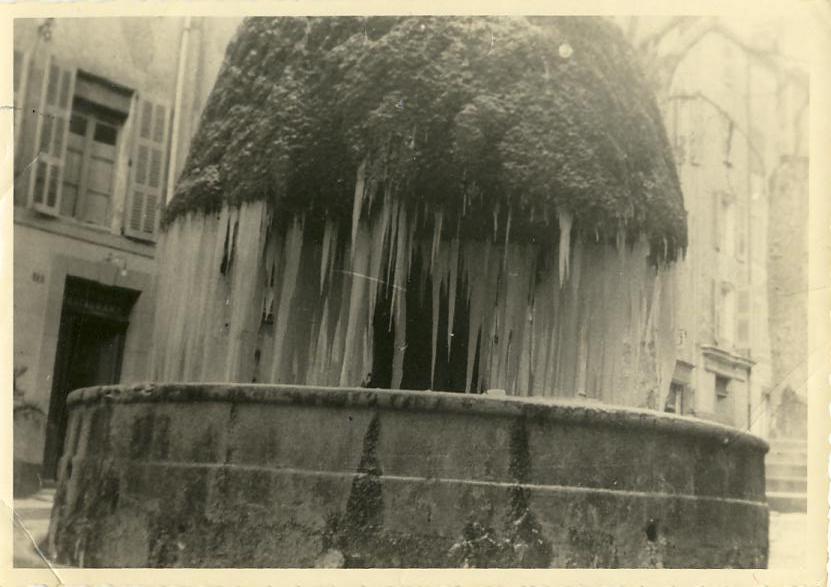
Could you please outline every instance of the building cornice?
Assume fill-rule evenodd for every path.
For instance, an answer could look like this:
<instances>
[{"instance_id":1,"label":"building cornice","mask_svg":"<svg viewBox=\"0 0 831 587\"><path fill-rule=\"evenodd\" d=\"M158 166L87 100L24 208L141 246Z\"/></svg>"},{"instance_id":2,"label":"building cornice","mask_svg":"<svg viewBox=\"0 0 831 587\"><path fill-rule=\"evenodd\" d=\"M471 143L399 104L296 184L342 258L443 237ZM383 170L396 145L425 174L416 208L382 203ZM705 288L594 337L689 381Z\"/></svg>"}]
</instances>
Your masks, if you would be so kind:
<instances>
[{"instance_id":1,"label":"building cornice","mask_svg":"<svg viewBox=\"0 0 831 587\"><path fill-rule=\"evenodd\" d=\"M701 345L701 351L705 361L705 369L710 371L736 379L745 380L748 376L755 362L750 359L715 346L707 345Z\"/></svg>"}]
</instances>

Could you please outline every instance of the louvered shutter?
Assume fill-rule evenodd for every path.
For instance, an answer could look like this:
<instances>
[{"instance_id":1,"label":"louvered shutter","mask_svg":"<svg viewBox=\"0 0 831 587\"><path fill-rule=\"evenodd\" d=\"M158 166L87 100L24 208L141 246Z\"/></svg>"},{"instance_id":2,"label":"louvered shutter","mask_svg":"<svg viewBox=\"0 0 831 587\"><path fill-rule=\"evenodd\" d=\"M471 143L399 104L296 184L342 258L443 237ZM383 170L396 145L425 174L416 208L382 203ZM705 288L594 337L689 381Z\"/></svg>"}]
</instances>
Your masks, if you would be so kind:
<instances>
[{"instance_id":1,"label":"louvered shutter","mask_svg":"<svg viewBox=\"0 0 831 587\"><path fill-rule=\"evenodd\" d=\"M36 159L30 170L29 199L33 208L44 214L57 215L59 211L68 131L68 123L71 113L76 71L63 66L51 54L47 59L40 100L40 108L36 131Z\"/></svg>"},{"instance_id":2,"label":"louvered shutter","mask_svg":"<svg viewBox=\"0 0 831 587\"><path fill-rule=\"evenodd\" d=\"M136 125L134 133L134 145L132 159L131 180L129 184L126 214L124 230L125 235L144 240L155 240L158 227L165 186L170 108L168 103L140 97L138 101Z\"/></svg>"}]
</instances>

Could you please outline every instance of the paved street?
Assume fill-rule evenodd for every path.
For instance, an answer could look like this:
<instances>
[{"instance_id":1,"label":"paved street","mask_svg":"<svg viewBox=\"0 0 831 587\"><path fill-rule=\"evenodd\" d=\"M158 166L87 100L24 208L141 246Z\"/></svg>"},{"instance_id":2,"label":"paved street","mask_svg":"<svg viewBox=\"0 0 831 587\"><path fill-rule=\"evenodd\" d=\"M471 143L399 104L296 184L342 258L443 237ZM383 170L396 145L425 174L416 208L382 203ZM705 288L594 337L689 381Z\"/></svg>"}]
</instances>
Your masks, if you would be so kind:
<instances>
[{"instance_id":1,"label":"paved street","mask_svg":"<svg viewBox=\"0 0 831 587\"><path fill-rule=\"evenodd\" d=\"M47 537L50 513L54 497L54 489L45 489L33 496L22 499L15 499L14 503L15 511L14 536L14 567L42 568L47 566L38 553L36 545L42 544Z\"/></svg>"},{"instance_id":2,"label":"paved street","mask_svg":"<svg viewBox=\"0 0 831 587\"><path fill-rule=\"evenodd\" d=\"M788 513L770 512L769 569L790 569L799 568L805 565L807 518L806 513Z\"/></svg>"},{"instance_id":3,"label":"paved street","mask_svg":"<svg viewBox=\"0 0 831 587\"><path fill-rule=\"evenodd\" d=\"M14 529L14 563L16 567L38 568L47 566L39 555L34 545L44 543L47 535L49 519L55 489L46 489L29 498L15 500L16 519ZM801 567L804 563L806 541L805 537L807 517L804 513L784 513L770 512L770 534L769 569L791 569Z\"/></svg>"}]
</instances>

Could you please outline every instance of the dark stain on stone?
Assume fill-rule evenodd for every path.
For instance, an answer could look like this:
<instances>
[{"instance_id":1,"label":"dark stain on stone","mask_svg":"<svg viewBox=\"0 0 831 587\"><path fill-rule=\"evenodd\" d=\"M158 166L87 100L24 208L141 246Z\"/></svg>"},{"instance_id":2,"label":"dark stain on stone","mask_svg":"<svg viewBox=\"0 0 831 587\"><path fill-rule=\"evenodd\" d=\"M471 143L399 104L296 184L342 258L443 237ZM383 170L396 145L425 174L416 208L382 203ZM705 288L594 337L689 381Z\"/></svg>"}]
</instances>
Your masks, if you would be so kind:
<instances>
[{"instance_id":1,"label":"dark stain on stone","mask_svg":"<svg viewBox=\"0 0 831 587\"><path fill-rule=\"evenodd\" d=\"M169 454L170 438L170 420L169 416L163 415L156 418L154 424L152 448L152 454L153 458L161 460L167 459Z\"/></svg>"},{"instance_id":2,"label":"dark stain on stone","mask_svg":"<svg viewBox=\"0 0 831 587\"><path fill-rule=\"evenodd\" d=\"M572 527L568 529L568 542L571 547L565 561L565 568L618 568L620 563L613 536L609 533L583 528Z\"/></svg>"},{"instance_id":3,"label":"dark stain on stone","mask_svg":"<svg viewBox=\"0 0 831 587\"><path fill-rule=\"evenodd\" d=\"M91 418L89 436L89 446L88 450L89 454L108 454L110 447L110 425L112 412L109 406L103 405L94 409Z\"/></svg>"},{"instance_id":4,"label":"dark stain on stone","mask_svg":"<svg viewBox=\"0 0 831 587\"><path fill-rule=\"evenodd\" d=\"M190 453L190 461L198 463L211 462L215 462L216 458L216 432L214 426L208 425L205 430L193 444Z\"/></svg>"},{"instance_id":5,"label":"dark stain on stone","mask_svg":"<svg viewBox=\"0 0 831 587\"><path fill-rule=\"evenodd\" d=\"M510 489L511 518L506 522L508 539L516 556L513 560L519 568L545 568L549 566L552 558L552 545L544 536L541 527L529 505L530 490L524 484L530 480L531 462L526 418L522 416L516 420L511 432L509 471L515 483Z\"/></svg>"},{"instance_id":6,"label":"dark stain on stone","mask_svg":"<svg viewBox=\"0 0 831 587\"><path fill-rule=\"evenodd\" d=\"M363 568L375 566L383 523L383 493L380 478L382 470L377 454L377 448L380 437L380 416L376 411L370 422L364 437L362 454L358 468L358 475L354 478L348 499L345 512L341 515L330 515L323 536L324 547L328 548L335 547L344 554L344 563L347 568Z\"/></svg>"},{"instance_id":7,"label":"dark stain on stone","mask_svg":"<svg viewBox=\"0 0 831 587\"><path fill-rule=\"evenodd\" d=\"M146 458L149 454L153 436L153 427L154 421L152 413L147 413L134 419L132 424L131 435L131 440L129 450L129 457L135 459Z\"/></svg>"},{"instance_id":8,"label":"dark stain on stone","mask_svg":"<svg viewBox=\"0 0 831 587\"><path fill-rule=\"evenodd\" d=\"M71 515L73 530L68 539L60 542L60 556L69 559L70 565L79 566L96 567L103 563L100 559L104 551L104 537L108 528L108 523L118 508L120 493L120 480L115 463L109 460L91 459L78 477L80 498L76 508L72 508Z\"/></svg>"},{"instance_id":9,"label":"dark stain on stone","mask_svg":"<svg viewBox=\"0 0 831 587\"><path fill-rule=\"evenodd\" d=\"M526 416L522 415L515 420L511 429L509 450L510 454L509 469L514 485L508 489L510 506L508 515L504 522L503 531L499 532L479 519L470 519L463 529L461 539L454 544L446 555L453 566L492 568L548 568L552 559L552 544L543 534L541 527L530 507L530 491L525 485L530 479L531 465Z\"/></svg>"},{"instance_id":10,"label":"dark stain on stone","mask_svg":"<svg viewBox=\"0 0 831 587\"><path fill-rule=\"evenodd\" d=\"M206 471L199 471L198 473L194 473L193 478L188 481L184 488L182 498L182 508L187 514L187 518L199 517L200 518L204 517L206 507L208 498L207 475Z\"/></svg>"},{"instance_id":11,"label":"dark stain on stone","mask_svg":"<svg viewBox=\"0 0 831 587\"><path fill-rule=\"evenodd\" d=\"M528 440L527 423L525 415L516 419L511 427L510 440L510 451L509 472L512 478L515 483L525 483L528 481L531 469L531 460Z\"/></svg>"},{"instance_id":12,"label":"dark stain on stone","mask_svg":"<svg viewBox=\"0 0 831 587\"><path fill-rule=\"evenodd\" d=\"M658 525L656 520L650 519L646 527L645 531L648 542L656 542L658 537Z\"/></svg>"}]
</instances>

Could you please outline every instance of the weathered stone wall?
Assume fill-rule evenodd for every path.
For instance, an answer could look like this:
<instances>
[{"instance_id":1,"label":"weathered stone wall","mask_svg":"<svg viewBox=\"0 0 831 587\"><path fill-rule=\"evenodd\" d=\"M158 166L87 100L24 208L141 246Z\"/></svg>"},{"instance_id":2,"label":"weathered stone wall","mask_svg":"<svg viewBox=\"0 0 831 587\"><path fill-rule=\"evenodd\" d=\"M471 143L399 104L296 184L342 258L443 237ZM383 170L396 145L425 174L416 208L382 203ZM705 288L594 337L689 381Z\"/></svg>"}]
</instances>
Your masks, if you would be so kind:
<instances>
[{"instance_id":1,"label":"weathered stone wall","mask_svg":"<svg viewBox=\"0 0 831 587\"><path fill-rule=\"evenodd\" d=\"M764 496L763 441L727 427L658 413L604 407L596 403L547 402L457 394L261 385L151 385L91 388L70 395L71 417L50 532L50 546L60 562L79 566L170 567L458 567L765 567L767 559L768 511Z\"/></svg>"}]
</instances>

